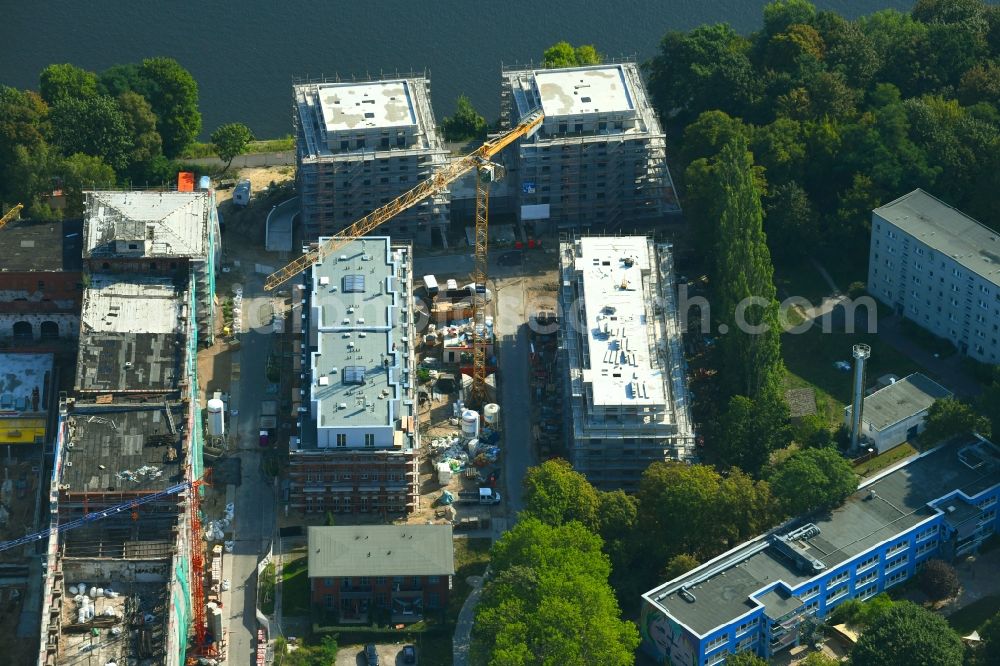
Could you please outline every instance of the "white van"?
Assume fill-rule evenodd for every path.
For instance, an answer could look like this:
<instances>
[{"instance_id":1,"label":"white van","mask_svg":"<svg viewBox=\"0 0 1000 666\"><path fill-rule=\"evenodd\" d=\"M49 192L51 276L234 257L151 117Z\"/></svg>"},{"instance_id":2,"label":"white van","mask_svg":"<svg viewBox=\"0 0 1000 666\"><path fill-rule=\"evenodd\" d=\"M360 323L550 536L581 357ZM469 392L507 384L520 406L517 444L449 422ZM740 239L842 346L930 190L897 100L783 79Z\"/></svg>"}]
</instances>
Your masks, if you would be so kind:
<instances>
[{"instance_id":1,"label":"white van","mask_svg":"<svg viewBox=\"0 0 1000 666\"><path fill-rule=\"evenodd\" d=\"M234 205L242 206L246 206L250 203L251 193L251 182L247 179L241 179L234 189L232 198Z\"/></svg>"}]
</instances>

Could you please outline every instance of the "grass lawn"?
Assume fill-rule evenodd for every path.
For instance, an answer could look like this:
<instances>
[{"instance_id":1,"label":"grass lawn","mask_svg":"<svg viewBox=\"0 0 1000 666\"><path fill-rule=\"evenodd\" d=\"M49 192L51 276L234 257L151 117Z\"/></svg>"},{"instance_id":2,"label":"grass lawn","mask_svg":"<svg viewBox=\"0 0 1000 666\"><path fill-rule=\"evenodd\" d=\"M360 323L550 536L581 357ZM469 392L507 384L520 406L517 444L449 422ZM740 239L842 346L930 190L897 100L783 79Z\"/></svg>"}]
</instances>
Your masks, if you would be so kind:
<instances>
[{"instance_id":1,"label":"grass lawn","mask_svg":"<svg viewBox=\"0 0 1000 666\"><path fill-rule=\"evenodd\" d=\"M904 443L900 445L882 453L875 457L855 467L854 471L862 477L869 476L917 452L915 448L908 443Z\"/></svg>"},{"instance_id":2,"label":"grass lawn","mask_svg":"<svg viewBox=\"0 0 1000 666\"><path fill-rule=\"evenodd\" d=\"M267 615L273 614L274 610L275 569L274 563L271 562L261 571L259 584L260 606L261 611Z\"/></svg>"},{"instance_id":3,"label":"grass lawn","mask_svg":"<svg viewBox=\"0 0 1000 666\"><path fill-rule=\"evenodd\" d=\"M979 628L988 620L1000 611L1000 594L985 597L966 606L945 618L960 635L966 635Z\"/></svg>"},{"instance_id":4,"label":"grass lawn","mask_svg":"<svg viewBox=\"0 0 1000 666\"><path fill-rule=\"evenodd\" d=\"M282 612L286 615L299 615L308 614L310 609L310 601L309 580L307 574L308 566L306 556L285 563L282 570Z\"/></svg>"},{"instance_id":5,"label":"grass lawn","mask_svg":"<svg viewBox=\"0 0 1000 666\"><path fill-rule=\"evenodd\" d=\"M828 284L816 268L807 258L802 261L792 264L775 265L774 280L778 295L779 302L791 296L804 298L814 305L819 305L824 297L830 295L831 290Z\"/></svg>"},{"instance_id":6,"label":"grass lawn","mask_svg":"<svg viewBox=\"0 0 1000 666\"><path fill-rule=\"evenodd\" d=\"M835 427L843 421L842 408L851 400L852 384L852 373L839 370L833 366L835 361L843 360L852 363L851 349L855 343L869 344L872 350L866 370L868 386L872 385L876 378L886 373L893 373L902 377L920 369L918 365L881 341L876 334L860 333L823 333L819 327L814 327L803 334L786 333L781 336L782 351L787 371L786 388L815 387L817 394L817 410Z\"/></svg>"}]
</instances>

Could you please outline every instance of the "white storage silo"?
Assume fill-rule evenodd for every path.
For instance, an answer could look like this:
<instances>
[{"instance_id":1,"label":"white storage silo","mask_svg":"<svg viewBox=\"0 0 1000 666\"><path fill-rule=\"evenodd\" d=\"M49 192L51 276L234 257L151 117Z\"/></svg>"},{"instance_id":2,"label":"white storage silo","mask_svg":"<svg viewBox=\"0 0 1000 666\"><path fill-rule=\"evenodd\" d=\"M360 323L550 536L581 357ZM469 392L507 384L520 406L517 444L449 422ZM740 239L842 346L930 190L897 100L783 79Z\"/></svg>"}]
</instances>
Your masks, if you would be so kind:
<instances>
[{"instance_id":1,"label":"white storage silo","mask_svg":"<svg viewBox=\"0 0 1000 666\"><path fill-rule=\"evenodd\" d=\"M499 414L500 408L498 404L490 403L484 406L483 411L484 419L487 426L495 429L499 424Z\"/></svg>"},{"instance_id":2,"label":"white storage silo","mask_svg":"<svg viewBox=\"0 0 1000 666\"><path fill-rule=\"evenodd\" d=\"M224 410L225 410L223 401L217 398L209 399L207 404L208 418L207 417L209 435L215 437L221 437L225 435Z\"/></svg>"},{"instance_id":3,"label":"white storage silo","mask_svg":"<svg viewBox=\"0 0 1000 666\"><path fill-rule=\"evenodd\" d=\"M479 437L479 414L473 410L466 410L462 412L461 421L461 430L464 439L474 439Z\"/></svg>"}]
</instances>

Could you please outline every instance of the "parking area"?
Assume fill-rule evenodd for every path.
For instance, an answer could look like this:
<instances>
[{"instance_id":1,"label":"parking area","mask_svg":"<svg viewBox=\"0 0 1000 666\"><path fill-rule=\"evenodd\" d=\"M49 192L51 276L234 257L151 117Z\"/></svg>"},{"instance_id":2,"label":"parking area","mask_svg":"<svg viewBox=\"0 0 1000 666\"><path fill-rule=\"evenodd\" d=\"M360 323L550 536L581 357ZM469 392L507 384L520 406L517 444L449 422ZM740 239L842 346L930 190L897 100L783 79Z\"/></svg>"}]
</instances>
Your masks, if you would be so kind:
<instances>
[{"instance_id":1,"label":"parking area","mask_svg":"<svg viewBox=\"0 0 1000 666\"><path fill-rule=\"evenodd\" d=\"M379 666L406 666L408 662L404 660L403 653L404 643L396 644L376 644L377 651L379 656ZM368 666L368 662L364 653L364 645L355 645L340 646L337 655L336 666ZM419 654L417 660L409 663L419 663Z\"/></svg>"}]
</instances>

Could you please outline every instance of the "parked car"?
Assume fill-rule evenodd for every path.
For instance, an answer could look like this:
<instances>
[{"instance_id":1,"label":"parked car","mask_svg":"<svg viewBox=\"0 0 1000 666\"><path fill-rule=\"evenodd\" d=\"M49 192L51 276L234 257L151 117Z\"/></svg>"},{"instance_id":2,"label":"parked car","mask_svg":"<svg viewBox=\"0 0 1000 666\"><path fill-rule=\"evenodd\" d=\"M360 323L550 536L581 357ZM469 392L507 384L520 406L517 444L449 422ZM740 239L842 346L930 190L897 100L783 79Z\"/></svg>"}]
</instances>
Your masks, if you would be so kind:
<instances>
[{"instance_id":1,"label":"parked car","mask_svg":"<svg viewBox=\"0 0 1000 666\"><path fill-rule=\"evenodd\" d=\"M379 666L379 658L376 645L371 643L365 645L364 652L368 666Z\"/></svg>"},{"instance_id":2,"label":"parked car","mask_svg":"<svg viewBox=\"0 0 1000 666\"><path fill-rule=\"evenodd\" d=\"M402 658L404 664L416 664L416 650L415 646L411 645L404 645L402 652Z\"/></svg>"}]
</instances>

